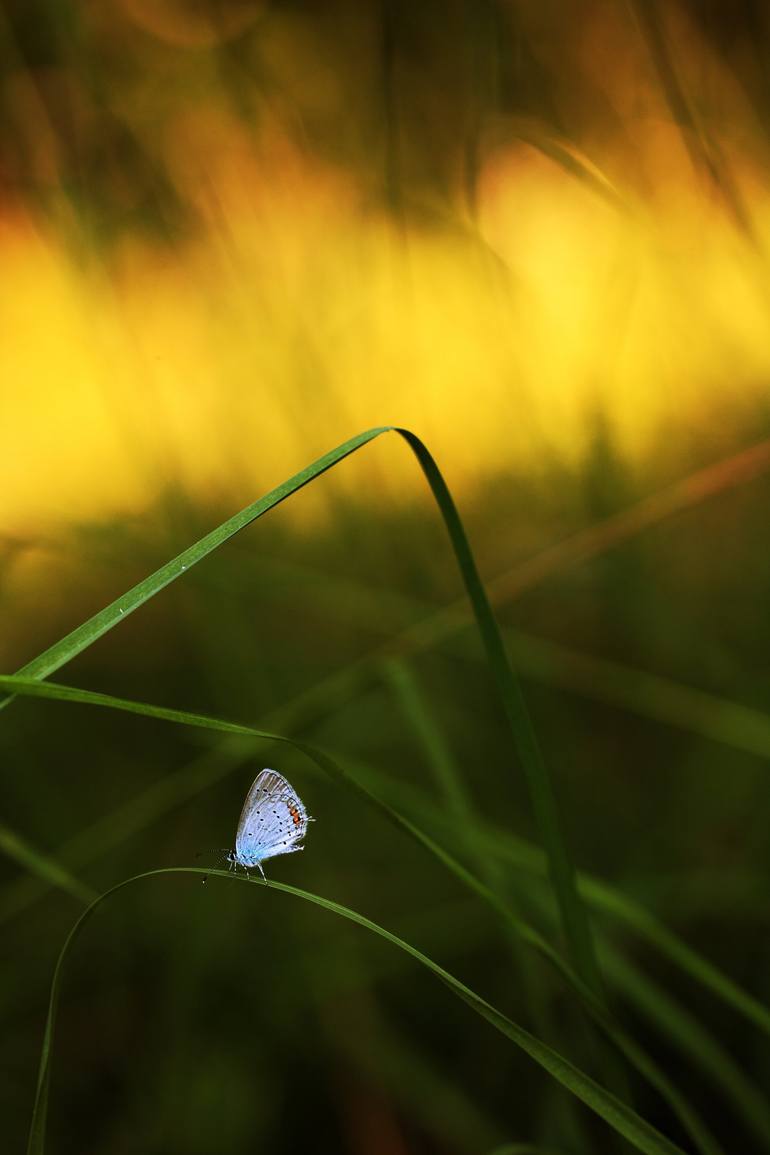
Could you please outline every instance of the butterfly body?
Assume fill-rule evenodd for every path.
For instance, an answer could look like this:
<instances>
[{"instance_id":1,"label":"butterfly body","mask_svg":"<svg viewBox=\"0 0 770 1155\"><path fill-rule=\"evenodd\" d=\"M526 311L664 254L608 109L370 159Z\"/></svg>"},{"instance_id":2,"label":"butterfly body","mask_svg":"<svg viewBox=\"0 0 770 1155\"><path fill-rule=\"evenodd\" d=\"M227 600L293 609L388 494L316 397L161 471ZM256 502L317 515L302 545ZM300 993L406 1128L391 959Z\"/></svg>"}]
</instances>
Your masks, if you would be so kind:
<instances>
[{"instance_id":1,"label":"butterfly body","mask_svg":"<svg viewBox=\"0 0 770 1155\"><path fill-rule=\"evenodd\" d=\"M312 821L297 793L282 775L272 769L263 769L255 779L247 795L237 828L235 850L228 853L228 862L235 868L241 866L247 871L256 866L265 878L261 863L269 858L302 850L302 840L306 834L308 822Z\"/></svg>"}]
</instances>

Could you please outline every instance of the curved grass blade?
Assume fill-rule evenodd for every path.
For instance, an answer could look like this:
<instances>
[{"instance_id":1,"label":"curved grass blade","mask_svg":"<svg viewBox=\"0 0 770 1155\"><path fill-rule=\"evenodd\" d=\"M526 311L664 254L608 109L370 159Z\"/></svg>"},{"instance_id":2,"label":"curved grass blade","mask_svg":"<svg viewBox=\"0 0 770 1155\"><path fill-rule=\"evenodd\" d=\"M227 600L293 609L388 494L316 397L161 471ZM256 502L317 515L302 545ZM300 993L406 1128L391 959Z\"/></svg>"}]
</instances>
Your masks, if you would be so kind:
<instances>
[{"instance_id":1,"label":"curved grass blade","mask_svg":"<svg viewBox=\"0 0 770 1155\"><path fill-rule=\"evenodd\" d=\"M601 1005L592 991L551 945L532 927L511 915L505 906L476 878L437 844L391 806L379 799L364 786L348 775L336 761L323 751L301 740L206 715L177 710L50 682L0 674L0 688L21 696L93 706L212 731L289 745L301 752L333 780L341 782L379 810L399 827L422 844L471 889L491 902L499 912L505 915L515 932L532 946L541 951L591 1005L597 1007Z\"/></svg>"},{"instance_id":2,"label":"curved grass blade","mask_svg":"<svg viewBox=\"0 0 770 1155\"><path fill-rule=\"evenodd\" d=\"M604 970L611 985L622 992L664 1035L673 1039L694 1064L701 1066L758 1136L770 1141L770 1105L718 1042L689 1012L604 941L601 946ZM700 962L706 973L713 972L717 985L708 988L738 1011L745 1004L751 1024L763 1028L770 1017L765 1008L660 924L655 918L611 886L583 873L579 877L580 892L593 909L617 918L619 910L626 910L630 927L654 949L659 946L659 935L671 939ZM462 846L466 838L465 819L459 827L455 816L448 816L415 787L393 782L388 776L358 762L354 771L381 796L392 799L401 810L414 815L431 829L439 829ZM542 879L545 871L542 855L534 846L505 832L495 830L474 815L478 851L488 857ZM552 914L546 907L545 896L539 892L530 892L529 898L537 900L541 913ZM685 954L679 964L689 977L699 979L699 973L688 970ZM733 988L744 1002L736 1006L729 995Z\"/></svg>"},{"instance_id":3,"label":"curved grass blade","mask_svg":"<svg viewBox=\"0 0 770 1155\"><path fill-rule=\"evenodd\" d=\"M224 871L187 867L154 870L135 876L116 885L93 902L80 917L70 932L59 955L53 976L27 1155L43 1155L55 1027L64 967L70 948L91 916L104 901L124 888L144 879L170 874L214 875L228 880L280 892L312 904L358 925L403 951L438 978L458 997L522 1050L553 1078L574 1095L638 1150L648 1155L684 1155L682 1150L560 1054L531 1034L418 949L362 915L329 899L285 884L274 882L264 883L236 876Z\"/></svg>"},{"instance_id":4,"label":"curved grass blade","mask_svg":"<svg viewBox=\"0 0 770 1155\"><path fill-rule=\"evenodd\" d=\"M722 1045L707 1031L696 1017L632 963L605 943L602 947L602 957L607 959L607 974L633 1005L667 1035L688 1058L691 1063L699 1065L711 1078L716 1089L732 1100L745 1124L767 1145L770 1140L770 1103L753 1085Z\"/></svg>"},{"instance_id":5,"label":"curved grass blade","mask_svg":"<svg viewBox=\"0 0 770 1155\"><path fill-rule=\"evenodd\" d=\"M582 871L577 882L583 898L593 910L623 924L686 974L744 1017L755 1027L770 1036L770 1009L762 1003L662 923L648 910L616 888ZM513 868L540 877L546 875L546 866L541 852L535 845L478 819L477 837L485 852L507 863ZM394 797L398 791L398 803L452 835L457 835L455 819L437 807L416 787L401 782L396 785L385 775L358 759L356 763L357 776L372 784L381 795Z\"/></svg>"},{"instance_id":6,"label":"curved grass blade","mask_svg":"<svg viewBox=\"0 0 770 1155\"><path fill-rule=\"evenodd\" d=\"M458 1079L450 1054L441 1059L420 1047L417 1040L394 1022L382 1001L380 984L384 975L405 974L412 962L400 952L387 952L387 959L363 962L357 928L350 926L323 937L329 954L325 957L317 939L309 955L299 951L299 982L313 1000L313 1015L323 1035L321 1046L326 1044L365 1076L379 1083L398 1112L404 1110L441 1145L460 1151L490 1150L504 1141L505 1131L478 1101L471 1088ZM443 912L431 928L431 914L422 908L417 925L421 939L435 943L437 924L445 928ZM465 900L461 905L465 917L473 904ZM409 939L412 935L401 926L399 936ZM559 1096L572 1104L572 1098Z\"/></svg>"},{"instance_id":7,"label":"curved grass blade","mask_svg":"<svg viewBox=\"0 0 770 1155\"><path fill-rule=\"evenodd\" d=\"M499 860L484 853L476 838L476 815L460 769L439 725L433 716L413 670L405 661L394 658L382 663L382 675L393 694L403 716L422 748L438 789L454 819L458 849L465 852L475 874L485 885L488 891L502 902L502 908L519 915L519 901L512 898ZM555 1026L547 999L543 995L542 976L535 960L512 939L511 948L533 1016L533 1023L540 1036L553 1038ZM588 1040L592 1065L607 1088L624 1101L632 1102L627 1070L618 1061L617 1051L603 1040L590 1036ZM571 1121L572 1128L579 1125L576 1118ZM488 894L483 896L489 904Z\"/></svg>"},{"instance_id":8,"label":"curved grass blade","mask_svg":"<svg viewBox=\"0 0 770 1155\"><path fill-rule=\"evenodd\" d=\"M532 805L549 864L549 870L569 954L580 976L601 1000L604 996L587 914L577 891L575 870L564 839L554 788L538 744L519 684L507 655L503 641L458 512L444 478L425 444L412 431L396 426L373 427L338 446L212 531L23 667L18 675L42 680L92 644L122 620L245 527L364 445L386 432L396 432L407 442L421 468L443 518L513 735L515 748L528 785ZM0 700L0 709L9 702Z\"/></svg>"},{"instance_id":9,"label":"curved grass blade","mask_svg":"<svg viewBox=\"0 0 770 1155\"><path fill-rule=\"evenodd\" d=\"M652 1023L661 1035L672 1040L694 1066L699 1066L737 1110L740 1118L766 1146L770 1140L770 1104L746 1076L731 1056L699 1021L673 997L613 948L608 940L600 939L604 969L609 981ZM553 922L553 912L545 894L540 888L527 894L534 906L547 921ZM679 1105L671 1103L695 1139L700 1121L696 1116L694 1132L688 1125L686 1115L679 1110ZM661 1093L670 1100L670 1089L661 1089ZM685 1113L688 1106L684 1101Z\"/></svg>"},{"instance_id":10,"label":"curved grass blade","mask_svg":"<svg viewBox=\"0 0 770 1155\"><path fill-rule=\"evenodd\" d=\"M770 1035L770 1009L763 1004L707 959L694 950L646 909L617 889L595 877L581 872L578 882L581 894L592 909L623 924L685 973L748 1020L755 1027ZM507 832L479 823L478 836L481 844L489 854L509 863L514 868L541 877L547 872L543 858L537 847ZM409 787L410 807L444 828L454 830L454 820L421 797L414 787ZM384 795L393 789L387 777L367 766L365 775ZM399 783L399 800L402 804L407 794L404 784Z\"/></svg>"},{"instance_id":11,"label":"curved grass blade","mask_svg":"<svg viewBox=\"0 0 770 1155\"><path fill-rule=\"evenodd\" d=\"M702 1155L721 1155L721 1149L696 1112L644 1050L615 1022L595 993L537 930L513 914L495 893L417 827L347 774L329 755L306 742L211 717L138 702L48 682L39 682L21 678L0 676L0 687L33 697L92 705L185 725L283 743L291 746L303 753L331 778L343 782L367 802L372 803L399 827L420 843L465 885L496 910L514 933L546 958L580 997L589 1013L615 1045L669 1104L695 1142Z\"/></svg>"},{"instance_id":12,"label":"curved grass blade","mask_svg":"<svg viewBox=\"0 0 770 1155\"><path fill-rule=\"evenodd\" d=\"M42 679L53 673L86 649L120 622L247 526L367 443L392 428L387 426L372 428L350 439L327 453L283 483L224 522L29 662L17 672L21 676ZM11 699L0 700L0 708L6 707Z\"/></svg>"},{"instance_id":13,"label":"curved grass blade","mask_svg":"<svg viewBox=\"0 0 770 1155\"><path fill-rule=\"evenodd\" d=\"M585 901L596 911L623 924L687 975L744 1017L755 1027L770 1035L770 1011L725 973L690 947L649 912L612 886L592 876L581 873L578 885ZM188 767L152 785L107 817L91 825L72 840L71 861L82 867L127 836L170 810L183 798L194 796L240 764L247 750L232 750L226 743L215 756L210 752L194 760L195 774L191 781ZM497 830L477 820L479 845L483 853L507 863L516 869L540 876L544 873L542 854L535 846L507 832ZM364 766L359 759L356 768L358 777L373 783L381 796L398 794L396 802L456 835L456 823L412 786L397 784L371 766ZM45 893L40 884L50 880L38 875L38 884L29 878L11 886L0 911L0 922L22 909ZM68 843L60 848L60 855L70 861Z\"/></svg>"},{"instance_id":14,"label":"curved grass blade","mask_svg":"<svg viewBox=\"0 0 770 1155\"><path fill-rule=\"evenodd\" d=\"M770 758L770 714L725 697L625 663L601 657L507 626L502 630L506 648L512 655L520 678L552 686L766 759ZM326 614L339 616L344 606L344 620L369 628L375 615L382 616L383 605L388 606L388 620L394 616L414 623L350 663L345 669L351 682L356 670L362 682L372 667L381 664L391 674L413 654L423 651L433 642L444 642L452 653L477 663L479 654L464 630L471 623L458 617L453 631L443 623L447 608L441 610L378 585L370 586L335 575L333 595L320 582L328 581L329 575L314 567L272 560L264 565L281 582L302 580L306 589L313 582L313 596L322 600ZM507 572L487 580L487 591L498 590L504 581L514 581Z\"/></svg>"},{"instance_id":15,"label":"curved grass blade","mask_svg":"<svg viewBox=\"0 0 770 1155\"><path fill-rule=\"evenodd\" d=\"M81 882L51 857L39 851L5 824L0 821L0 850L33 874L85 903L92 902L97 896L96 892Z\"/></svg>"},{"instance_id":16,"label":"curved grass blade","mask_svg":"<svg viewBox=\"0 0 770 1155\"><path fill-rule=\"evenodd\" d=\"M181 801L194 797L240 765L251 752L251 742L242 744L233 738L144 790L105 817L81 830L75 837L59 847L59 856L73 865L84 866L174 808ZM770 1011L726 974L694 950L650 912L609 884L581 871L577 881L584 900L596 912L622 924L699 985L744 1017L752 1026L770 1035ZM391 797L395 803L456 838L457 823L413 785L395 781L358 758L355 767L356 779L374 787L381 799ZM532 844L475 818L479 850L516 870L542 877L545 869L541 851ZM46 879L24 879L8 887L0 908L0 924L42 896Z\"/></svg>"},{"instance_id":17,"label":"curved grass blade","mask_svg":"<svg viewBox=\"0 0 770 1155\"><path fill-rule=\"evenodd\" d=\"M629 205L607 174L573 142L565 137L560 137L554 132L532 120L521 118L512 125L515 136L539 151L573 177L580 181L596 195L605 201L612 208L625 213L629 211Z\"/></svg>"},{"instance_id":18,"label":"curved grass blade","mask_svg":"<svg viewBox=\"0 0 770 1155\"><path fill-rule=\"evenodd\" d=\"M770 716L756 709L711 693L614 661L582 653L547 640L507 630L505 636L522 675L667 725L673 726L764 759L770 758Z\"/></svg>"},{"instance_id":19,"label":"curved grass blade","mask_svg":"<svg viewBox=\"0 0 770 1155\"><path fill-rule=\"evenodd\" d=\"M553 1148L546 1148L534 1144L524 1143L511 1143L495 1148L489 1155L563 1155L563 1153L557 1151Z\"/></svg>"},{"instance_id":20,"label":"curved grass blade","mask_svg":"<svg viewBox=\"0 0 770 1155\"><path fill-rule=\"evenodd\" d=\"M620 892L608 887L598 879L586 878L581 885L581 891L595 907L624 923L694 979L730 1005L761 1030L770 1036L770 1010L747 992L728 976L661 923L646 909L628 899Z\"/></svg>"},{"instance_id":21,"label":"curved grass blade","mask_svg":"<svg viewBox=\"0 0 770 1155\"><path fill-rule=\"evenodd\" d=\"M613 548L658 523L695 506L721 492L759 477L770 467L770 439L766 439L694 473L604 521L574 535L488 582L496 600L509 600L541 583L551 574ZM770 1013L715 967L702 958L632 903L625 911L636 932L663 951L675 963L758 1026L770 1034ZM182 573L186 565L182 554L22 669L29 673L46 658L51 673L119 622L125 615ZM390 427L365 432L327 455L214 531L226 539L358 447ZM433 614L430 619L400 633L398 652L413 652L428 647L466 627L465 603L461 600ZM598 883L601 890L592 897L600 903L603 896L621 905L607 912L622 918L625 897ZM218 546L210 534L190 550L210 543L200 556L204 556ZM29 894L16 896L11 912L29 900ZM12 699L0 699L0 710ZM527 848L527 854L536 854L535 848ZM174 572L174 563L180 563L179 572ZM133 594L140 599L131 605ZM592 896L581 891L590 903ZM152 801L159 810L154 792ZM35 669L35 676L46 676Z\"/></svg>"},{"instance_id":22,"label":"curved grass blade","mask_svg":"<svg viewBox=\"0 0 770 1155\"><path fill-rule=\"evenodd\" d=\"M400 429L401 434L413 450L441 511L472 606L489 664L498 686L521 766L527 780L531 802L548 861L549 875L559 910L567 947L574 966L581 978L603 1002L604 996L589 923L585 908L577 892L576 873L564 839L556 797L551 778L544 762L519 684L507 655L500 630L479 574L458 512L444 479L433 458L423 443L408 430Z\"/></svg>"},{"instance_id":23,"label":"curved grass blade","mask_svg":"<svg viewBox=\"0 0 770 1155\"><path fill-rule=\"evenodd\" d=\"M453 815L459 826L463 824L468 828L471 844L476 821L476 815L462 775L441 730L428 710L415 674L406 662L400 659L392 658L382 663L382 671L385 682L393 692L401 712L425 753L426 762L432 773L436 785L445 802L447 810Z\"/></svg>"}]
</instances>

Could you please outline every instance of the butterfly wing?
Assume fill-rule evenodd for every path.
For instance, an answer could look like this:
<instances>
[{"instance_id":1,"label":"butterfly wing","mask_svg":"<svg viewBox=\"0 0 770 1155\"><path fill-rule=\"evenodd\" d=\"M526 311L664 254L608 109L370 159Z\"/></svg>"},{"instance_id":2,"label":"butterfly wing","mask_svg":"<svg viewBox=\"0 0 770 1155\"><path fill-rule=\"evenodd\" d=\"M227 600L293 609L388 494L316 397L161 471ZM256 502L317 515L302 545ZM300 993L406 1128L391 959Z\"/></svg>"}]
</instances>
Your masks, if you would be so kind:
<instances>
[{"instance_id":1,"label":"butterfly wing","mask_svg":"<svg viewBox=\"0 0 770 1155\"><path fill-rule=\"evenodd\" d=\"M243 865L248 867L272 857L301 849L300 843L306 832L309 819L305 807L294 789L282 775L270 769L263 769L255 779L248 793L239 822L236 837L236 859Z\"/></svg>"}]
</instances>

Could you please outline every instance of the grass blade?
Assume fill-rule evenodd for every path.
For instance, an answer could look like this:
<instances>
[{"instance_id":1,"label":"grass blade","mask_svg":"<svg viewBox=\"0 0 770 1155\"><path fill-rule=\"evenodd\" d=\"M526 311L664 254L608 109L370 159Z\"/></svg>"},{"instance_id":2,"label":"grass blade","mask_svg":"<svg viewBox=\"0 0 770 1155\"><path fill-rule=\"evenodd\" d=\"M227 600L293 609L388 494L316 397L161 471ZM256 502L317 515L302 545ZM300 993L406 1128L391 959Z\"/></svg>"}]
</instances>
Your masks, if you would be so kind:
<instances>
[{"instance_id":1,"label":"grass blade","mask_svg":"<svg viewBox=\"0 0 770 1155\"><path fill-rule=\"evenodd\" d=\"M232 738L134 796L115 811L88 826L58 848L58 856L73 865L85 866L113 847L227 775L253 753L252 742ZM655 951L761 1031L770 1035L770 1010L634 900L602 880L581 871L577 881L584 900L596 912L624 925ZM396 804L462 841L463 832L457 830L457 823L416 787L398 783L358 758L354 773L360 784L371 784L381 798L392 797ZM541 877L545 870L542 854L536 846L476 818L478 846L485 854L509 865L513 869ZM42 896L47 879L24 879L6 888L8 892L0 906L0 924ZM292 714L278 709L270 723L286 724Z\"/></svg>"},{"instance_id":2,"label":"grass blade","mask_svg":"<svg viewBox=\"0 0 770 1155\"><path fill-rule=\"evenodd\" d=\"M423 700L415 677L405 663L393 660L386 665L384 672L387 680L398 696L405 715L420 738L438 785L453 816L455 832L461 846L467 846L476 872L494 895L502 895L499 860L485 853L475 837L478 827L477 818L464 787L462 776L441 731ZM623 1053L668 1102L694 1140L699 1150L705 1153L719 1151L719 1147L698 1116L663 1073L625 1032L615 1030L615 1024L604 1020L602 1024L608 1036L614 1040ZM630 1096L627 1080L621 1078L616 1052L602 1047L598 1054L601 1076L606 1086L627 1102ZM540 1034L544 1033L539 1023Z\"/></svg>"},{"instance_id":3,"label":"grass blade","mask_svg":"<svg viewBox=\"0 0 770 1155\"><path fill-rule=\"evenodd\" d=\"M53 976L27 1155L44 1155L45 1135L55 1026L65 961L74 942L96 909L107 899L127 886L148 878L171 874L215 875L231 881L276 891L312 904L358 925L404 952L442 981L453 993L522 1050L553 1078L574 1095L638 1150L648 1155L684 1155L682 1150L560 1054L531 1034L418 949L362 915L329 899L285 884L275 882L263 883L231 875L223 871L184 867L150 871L121 882L92 903L74 925L61 950Z\"/></svg>"},{"instance_id":4,"label":"grass blade","mask_svg":"<svg viewBox=\"0 0 770 1155\"><path fill-rule=\"evenodd\" d=\"M389 426L372 428L346 441L219 526L20 669L19 675L41 680L61 667L160 591L263 514L384 432L395 431L406 441L418 461L443 518L511 729L519 761L528 783L531 801L549 864L549 872L560 913L566 943L576 971L600 999L604 996L588 919L577 890L575 870L564 839L554 788L541 754L518 681L506 653L502 637L478 571L462 522L444 478L426 446L416 435L403 428ZM0 701L1 709L11 699Z\"/></svg>"},{"instance_id":5,"label":"grass blade","mask_svg":"<svg viewBox=\"0 0 770 1155\"><path fill-rule=\"evenodd\" d=\"M476 566L460 517L442 475L430 453L421 441L408 431L400 430L416 456L443 516L473 609L488 661L498 686L521 766L526 778L535 817L547 857L551 883L553 887L570 956L578 974L600 999L604 998L602 985L586 911L577 891L576 873L564 839L556 797L550 775L544 762L519 684L507 655L500 630Z\"/></svg>"},{"instance_id":6,"label":"grass blade","mask_svg":"<svg viewBox=\"0 0 770 1155\"><path fill-rule=\"evenodd\" d=\"M78 899L87 903L92 902L96 896L96 892L82 883L53 858L39 851L4 823L0 821L0 850L33 874Z\"/></svg>"},{"instance_id":7,"label":"grass blade","mask_svg":"<svg viewBox=\"0 0 770 1155\"><path fill-rule=\"evenodd\" d=\"M596 994L537 930L513 914L497 895L422 831L348 775L328 754L305 742L204 715L170 709L52 683L12 677L0 676L0 687L33 697L99 706L146 717L227 733L259 738L290 745L303 753L331 778L345 783L367 802L372 803L399 827L422 845L465 885L496 910L510 930L549 961L578 995L591 1016L623 1054L671 1106L703 1155L721 1155L721 1149L692 1107L649 1056L614 1020Z\"/></svg>"},{"instance_id":8,"label":"grass blade","mask_svg":"<svg viewBox=\"0 0 770 1155\"><path fill-rule=\"evenodd\" d=\"M552 1148L546 1148L534 1144L524 1143L510 1143L496 1148L489 1155L563 1155Z\"/></svg>"},{"instance_id":9,"label":"grass blade","mask_svg":"<svg viewBox=\"0 0 770 1155\"><path fill-rule=\"evenodd\" d=\"M231 735L290 745L301 752L333 780L345 784L367 802L372 804L399 827L422 844L475 893L491 902L499 912L507 916L510 925L518 935L546 956L568 981L572 983L591 1005L600 1005L591 989L548 942L532 927L512 915L496 896L458 862L405 817L345 772L337 762L323 751L304 741L211 716L172 709L54 683L13 676L0 675L0 688L12 694L98 707Z\"/></svg>"},{"instance_id":10,"label":"grass blade","mask_svg":"<svg viewBox=\"0 0 770 1155\"><path fill-rule=\"evenodd\" d=\"M427 764L448 810L459 824L465 824L471 835L475 829L476 816L460 770L445 740L442 732L427 708L415 675L405 661L397 659L391 659L383 663L382 670L385 681L393 692L403 715L425 752Z\"/></svg>"},{"instance_id":11,"label":"grass blade","mask_svg":"<svg viewBox=\"0 0 770 1155\"><path fill-rule=\"evenodd\" d=\"M616 888L591 875L581 872L578 884L583 898L593 910L623 924L692 979L743 1016L755 1027L770 1036L770 1009L753 996L707 959L692 948L644 907ZM542 877L546 869L542 854L537 847L507 832L484 823L479 825L477 836L485 851L505 862L515 869ZM399 783L399 803L457 836L454 820L436 807L413 786L408 791ZM360 775L386 797L393 790L389 779L371 767L363 767L359 760L357 767Z\"/></svg>"},{"instance_id":12,"label":"grass blade","mask_svg":"<svg viewBox=\"0 0 770 1155\"><path fill-rule=\"evenodd\" d=\"M505 635L521 673L525 676L682 730L765 759L770 758L770 716L751 707L618 662L581 653L546 640L507 630Z\"/></svg>"},{"instance_id":13,"label":"grass blade","mask_svg":"<svg viewBox=\"0 0 770 1155\"><path fill-rule=\"evenodd\" d=\"M41 679L53 673L86 649L120 622L247 526L380 434L389 431L390 427L377 427L355 436L329 452L233 516L185 550L17 671L22 676ZM10 699L0 700L0 708L7 706Z\"/></svg>"},{"instance_id":14,"label":"grass blade","mask_svg":"<svg viewBox=\"0 0 770 1155\"><path fill-rule=\"evenodd\" d=\"M767 1099L756 1089L726 1050L704 1027L699 1020L667 992L634 965L605 943L602 947L602 957L607 959L607 973L632 1004L674 1042L690 1062L698 1065L711 1077L714 1086L733 1102L745 1124L767 1145L770 1140L770 1105Z\"/></svg>"}]
</instances>

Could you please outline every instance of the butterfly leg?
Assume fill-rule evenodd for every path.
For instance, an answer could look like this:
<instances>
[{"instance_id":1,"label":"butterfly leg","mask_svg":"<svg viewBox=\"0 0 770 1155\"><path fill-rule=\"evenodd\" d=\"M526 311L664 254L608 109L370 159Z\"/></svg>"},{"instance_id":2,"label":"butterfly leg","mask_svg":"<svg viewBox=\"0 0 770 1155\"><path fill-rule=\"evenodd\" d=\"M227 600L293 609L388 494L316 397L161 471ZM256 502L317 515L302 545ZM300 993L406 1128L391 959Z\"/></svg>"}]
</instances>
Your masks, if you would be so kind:
<instances>
[{"instance_id":1,"label":"butterfly leg","mask_svg":"<svg viewBox=\"0 0 770 1155\"><path fill-rule=\"evenodd\" d=\"M256 864L262 876L263 881L267 884L267 880L262 867L261 862L257 862Z\"/></svg>"}]
</instances>

